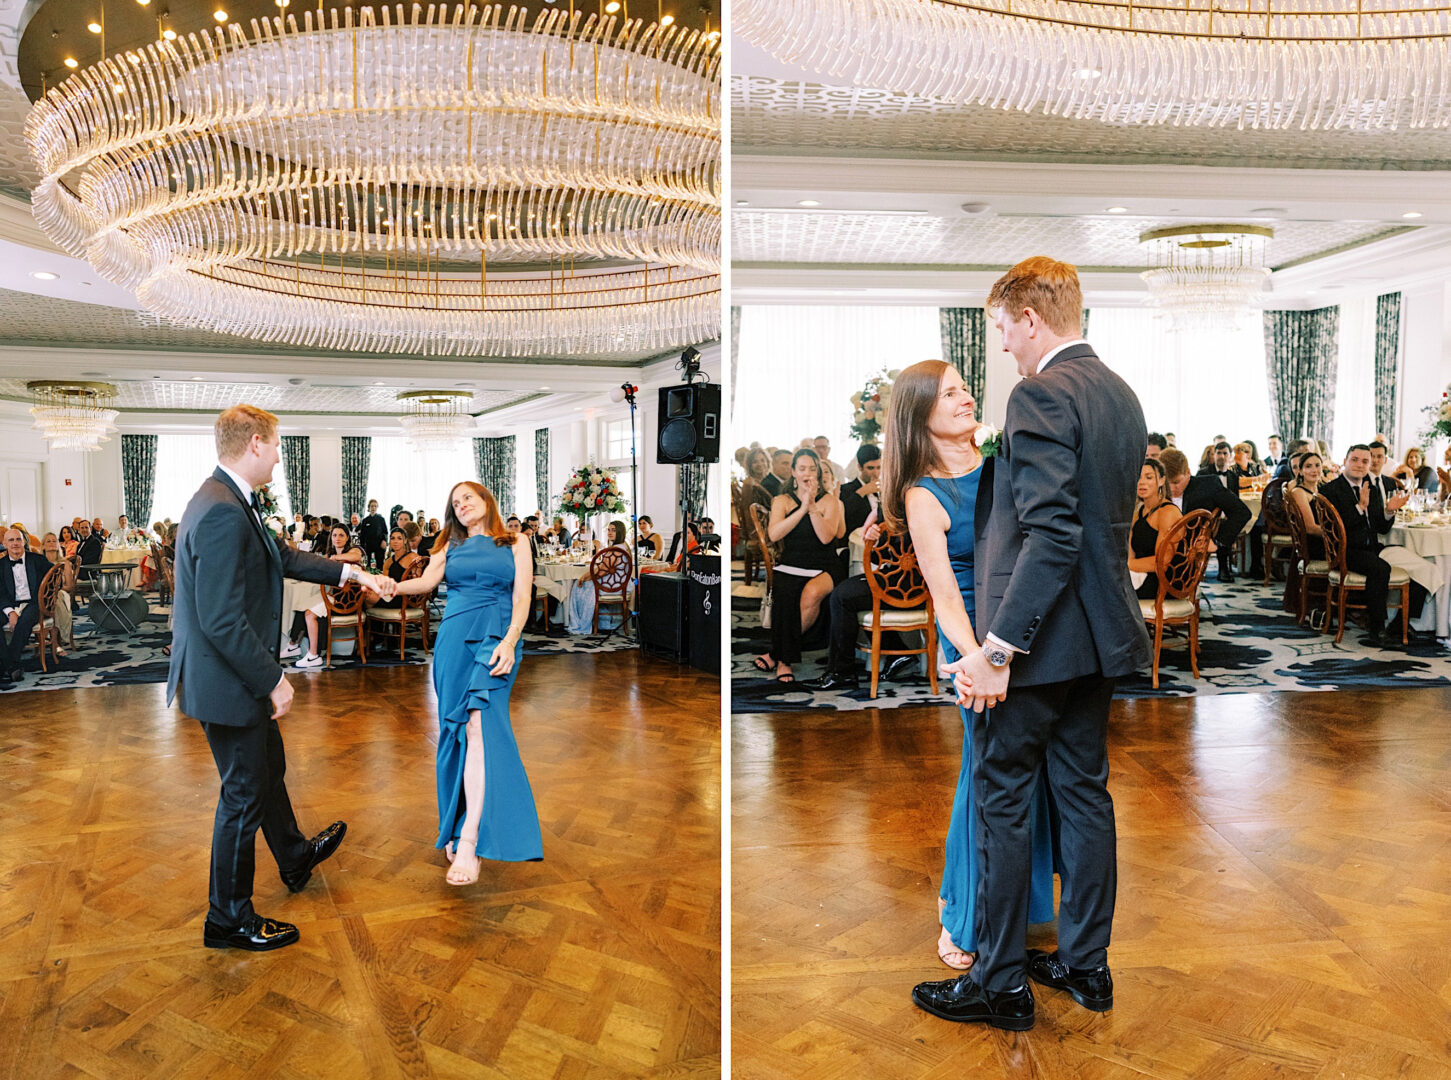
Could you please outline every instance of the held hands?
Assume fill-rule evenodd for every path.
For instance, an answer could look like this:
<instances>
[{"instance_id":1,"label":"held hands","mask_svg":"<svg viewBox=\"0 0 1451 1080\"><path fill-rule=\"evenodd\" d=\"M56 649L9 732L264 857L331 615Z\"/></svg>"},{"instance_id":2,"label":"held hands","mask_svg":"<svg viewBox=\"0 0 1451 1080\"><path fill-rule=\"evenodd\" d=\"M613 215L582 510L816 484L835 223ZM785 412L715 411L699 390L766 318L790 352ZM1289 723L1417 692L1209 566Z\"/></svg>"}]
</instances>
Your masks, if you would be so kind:
<instances>
[{"instance_id":1,"label":"held hands","mask_svg":"<svg viewBox=\"0 0 1451 1080\"><path fill-rule=\"evenodd\" d=\"M272 719L278 719L285 715L291 708L294 697L294 692L284 673L268 697L273 705Z\"/></svg>"},{"instance_id":2,"label":"held hands","mask_svg":"<svg viewBox=\"0 0 1451 1080\"><path fill-rule=\"evenodd\" d=\"M398 583L386 575L372 575L372 588L384 600L391 600L398 592Z\"/></svg>"},{"instance_id":3,"label":"held hands","mask_svg":"<svg viewBox=\"0 0 1451 1080\"><path fill-rule=\"evenodd\" d=\"M985 709L1004 701L1007 694L1010 664L999 667L990 664L981 650L977 650L942 668L942 672L952 676L958 704L964 707L970 706L975 713L982 713Z\"/></svg>"}]
</instances>

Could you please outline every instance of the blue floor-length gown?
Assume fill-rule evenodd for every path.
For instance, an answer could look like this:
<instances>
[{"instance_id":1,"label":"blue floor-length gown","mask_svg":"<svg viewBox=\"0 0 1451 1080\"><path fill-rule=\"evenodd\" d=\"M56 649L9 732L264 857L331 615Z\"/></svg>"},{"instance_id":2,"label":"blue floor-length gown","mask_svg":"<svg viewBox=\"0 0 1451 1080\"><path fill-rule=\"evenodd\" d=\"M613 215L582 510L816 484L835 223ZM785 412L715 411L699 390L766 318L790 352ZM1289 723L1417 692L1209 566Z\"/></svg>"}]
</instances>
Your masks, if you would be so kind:
<instances>
[{"instance_id":1,"label":"blue floor-length gown","mask_svg":"<svg viewBox=\"0 0 1451 1080\"><path fill-rule=\"evenodd\" d=\"M980 820L973 795L971 726L976 714L960 706L964 732L960 770L947 835L941 897L946 901L941 920L957 948L973 953L977 948L975 921L979 877L976 836ZM925 478L918 483L938 500L950 518L947 541L950 562L968 614L980 639L986 629L976 626L974 590L974 519L980 479L984 470L980 468L964 476L950 479ZM1053 863L1047 788L1040 776L1033 804L1032 875L1028 921L1041 923L1053 920ZM958 659L960 654L939 628L939 640L949 663Z\"/></svg>"},{"instance_id":2,"label":"blue floor-length gown","mask_svg":"<svg viewBox=\"0 0 1451 1080\"><path fill-rule=\"evenodd\" d=\"M514 667L503 677L490 675L490 657L508 629L512 615L515 560L513 546L498 546L492 536L472 536L448 549L444 579L447 585L447 606L434 643L433 673L440 723L436 770L440 827L436 847L457 842L466 811L463 788L467 722L470 710L480 711L484 759L484 802L475 851L482 858L507 861L525 861L542 859L541 832L533 796L510 724L509 699L523 654L522 641L516 646Z\"/></svg>"}]
</instances>

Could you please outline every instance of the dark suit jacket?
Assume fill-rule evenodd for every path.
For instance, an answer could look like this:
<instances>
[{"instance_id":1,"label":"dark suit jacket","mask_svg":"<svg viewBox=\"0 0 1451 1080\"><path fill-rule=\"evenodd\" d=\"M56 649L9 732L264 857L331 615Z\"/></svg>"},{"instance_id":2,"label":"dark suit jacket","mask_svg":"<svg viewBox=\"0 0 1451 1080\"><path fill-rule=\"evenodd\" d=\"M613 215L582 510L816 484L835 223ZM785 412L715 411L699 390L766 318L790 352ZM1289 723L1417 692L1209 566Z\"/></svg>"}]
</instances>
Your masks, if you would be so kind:
<instances>
[{"instance_id":1,"label":"dark suit jacket","mask_svg":"<svg viewBox=\"0 0 1451 1080\"><path fill-rule=\"evenodd\" d=\"M1009 684L1024 686L1060 682L1097 673L1111 678L1129 674L1150 663L1149 641L1128 572L1129 532L1147 430L1139 402L1127 384L1100 361L1086 343L1065 349L1040 373L1019 382L1009 397L999 455L989 460L980 485L976 517L976 604L980 637L989 633L1027 653L1013 658Z\"/></svg>"},{"instance_id":2,"label":"dark suit jacket","mask_svg":"<svg viewBox=\"0 0 1451 1080\"><path fill-rule=\"evenodd\" d=\"M1346 476L1342 475L1320 487L1320 491L1335 507L1345 527L1347 548L1378 552L1382 546L1378 536L1389 531L1394 523L1394 517L1386 515L1383 501L1378 488L1372 484L1369 507L1366 514L1361 515L1355 490Z\"/></svg>"},{"instance_id":3,"label":"dark suit jacket","mask_svg":"<svg viewBox=\"0 0 1451 1080\"><path fill-rule=\"evenodd\" d=\"M92 532L90 536L79 544L77 551L81 564L97 564L102 561L104 546L104 540Z\"/></svg>"},{"instance_id":4,"label":"dark suit jacket","mask_svg":"<svg viewBox=\"0 0 1451 1080\"><path fill-rule=\"evenodd\" d=\"M845 519L846 535L863 526L872 509L870 500L857 494L863 483L859 478L842 485L840 493Z\"/></svg>"},{"instance_id":5,"label":"dark suit jacket","mask_svg":"<svg viewBox=\"0 0 1451 1080\"><path fill-rule=\"evenodd\" d=\"M42 554L26 551L23 557L31 599L27 603L38 603L41 581L53 565ZM17 603L14 575L12 571L8 554L0 552L0 611L7 609L23 609L26 604Z\"/></svg>"},{"instance_id":6,"label":"dark suit jacket","mask_svg":"<svg viewBox=\"0 0 1451 1080\"><path fill-rule=\"evenodd\" d=\"M777 495L781 494L784 482L773 473L768 473L759 484L763 487L770 493L773 498Z\"/></svg>"},{"instance_id":7,"label":"dark suit jacket","mask_svg":"<svg viewBox=\"0 0 1451 1080\"><path fill-rule=\"evenodd\" d=\"M1235 472L1233 464L1222 474L1217 472L1212 465L1201 469L1196 475L1200 477L1213 477L1218 483L1220 477L1224 477L1224 481L1221 485L1231 492L1237 494L1240 489L1239 474Z\"/></svg>"},{"instance_id":8,"label":"dark suit jacket","mask_svg":"<svg viewBox=\"0 0 1451 1080\"><path fill-rule=\"evenodd\" d=\"M1183 495L1182 511L1186 514L1201 509L1212 511L1218 509L1222 511L1222 520L1215 542L1221 547L1227 547L1233 544L1250 520L1251 511L1238 495L1222 486L1216 474L1212 472L1191 477Z\"/></svg>"},{"instance_id":9,"label":"dark suit jacket","mask_svg":"<svg viewBox=\"0 0 1451 1080\"><path fill-rule=\"evenodd\" d=\"M225 473L219 467L192 498L182 517L176 541L172 652L167 691L168 705L175 697L184 713L204 723L246 727L266 720L271 711L269 697L283 673L278 661L283 576L333 586L340 584L345 567L321 556L294 551L273 541Z\"/></svg>"},{"instance_id":10,"label":"dark suit jacket","mask_svg":"<svg viewBox=\"0 0 1451 1080\"><path fill-rule=\"evenodd\" d=\"M362 519L359 528L359 540L362 547L366 550L373 550L383 545L389 534L389 530L385 519L379 514L369 514Z\"/></svg>"}]
</instances>

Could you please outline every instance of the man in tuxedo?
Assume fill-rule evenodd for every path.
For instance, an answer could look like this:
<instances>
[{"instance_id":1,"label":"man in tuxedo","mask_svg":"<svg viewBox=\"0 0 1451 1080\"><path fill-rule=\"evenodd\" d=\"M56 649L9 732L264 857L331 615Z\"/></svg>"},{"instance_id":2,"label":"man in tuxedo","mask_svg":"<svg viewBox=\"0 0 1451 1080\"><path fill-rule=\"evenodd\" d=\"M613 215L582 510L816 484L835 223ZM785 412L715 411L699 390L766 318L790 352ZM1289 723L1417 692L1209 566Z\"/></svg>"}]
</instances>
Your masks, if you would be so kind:
<instances>
[{"instance_id":1,"label":"man in tuxedo","mask_svg":"<svg viewBox=\"0 0 1451 1080\"><path fill-rule=\"evenodd\" d=\"M81 566L99 564L103 559L104 539L94 531L91 524L82 519L77 528L80 539L77 552ZM84 579L89 580L94 578L98 572L94 570L84 570L80 572Z\"/></svg>"},{"instance_id":2,"label":"man in tuxedo","mask_svg":"<svg viewBox=\"0 0 1451 1080\"><path fill-rule=\"evenodd\" d=\"M0 689L9 689L24 678L23 657L34 627L39 619L40 584L52 565L43 555L27 550L27 535L16 527L5 529L3 537L5 555L0 573L0 613L4 619L9 638L0 667Z\"/></svg>"},{"instance_id":3,"label":"man in tuxedo","mask_svg":"<svg viewBox=\"0 0 1451 1080\"><path fill-rule=\"evenodd\" d=\"M1069 992L1080 1005L1099 1012L1112 1008L1112 980L1107 961L1116 893L1116 840L1113 803L1108 791L1107 724L1115 680L1149 664L1149 642L1128 572L1129 533L1147 431L1139 401L1127 384L1101 361L1081 335L1082 293L1074 266L1037 256L1013 267L989 292L988 309L1023 378L1009 395L1000 449L979 492L975 521L976 628L983 646L949 666L960 701L979 713L972 725L975 794L978 806L978 960L964 976L918 986L912 995L919 1007L946 1019L1025 1031L1034 1024L1034 999L1027 980ZM1031 864L1031 799L1040 775L1044 776L1061 819L1059 854L1062 888L1056 951L1024 950Z\"/></svg>"},{"instance_id":4,"label":"man in tuxedo","mask_svg":"<svg viewBox=\"0 0 1451 1080\"><path fill-rule=\"evenodd\" d=\"M1369 474L1370 480L1380 494L1383 505L1390 497L1403 489L1401 482L1395 477L1384 472L1388 456L1388 448L1384 442L1376 440L1368 444L1371 456Z\"/></svg>"},{"instance_id":5,"label":"man in tuxedo","mask_svg":"<svg viewBox=\"0 0 1451 1080\"><path fill-rule=\"evenodd\" d=\"M1282 440L1279 434L1271 434L1266 441L1266 452L1263 462L1266 471L1273 473L1277 468L1284 456L1282 452Z\"/></svg>"},{"instance_id":6,"label":"man in tuxedo","mask_svg":"<svg viewBox=\"0 0 1451 1080\"><path fill-rule=\"evenodd\" d=\"M1367 635L1361 643L1379 647L1383 642L1383 631L1391 566L1378 556L1382 546L1380 536L1388 532L1394 523L1394 513L1406 503L1408 496L1403 493L1394 494L1388 499L1383 498L1381 488L1370 475L1372 451L1366 444L1354 444L1348 450L1340 476L1321 487L1320 492L1330 501L1341 518L1346 533L1346 563L1349 571L1364 575L1366 582L1365 598Z\"/></svg>"},{"instance_id":7,"label":"man in tuxedo","mask_svg":"<svg viewBox=\"0 0 1451 1080\"><path fill-rule=\"evenodd\" d=\"M864 444L857 451L858 478L843 485L840 491L847 535L862 527L867 519L877 508L880 490L881 452L877 446Z\"/></svg>"},{"instance_id":8,"label":"man in tuxedo","mask_svg":"<svg viewBox=\"0 0 1451 1080\"><path fill-rule=\"evenodd\" d=\"M1180 451L1172 448L1162 453L1159 460L1164 469L1170 498L1183 514L1201 509L1222 511L1222 519L1216 539L1220 583L1230 584L1234 580L1230 563L1231 548L1252 517L1250 509L1236 494L1221 484L1220 478L1211 472L1190 476L1187 458Z\"/></svg>"},{"instance_id":9,"label":"man in tuxedo","mask_svg":"<svg viewBox=\"0 0 1451 1080\"><path fill-rule=\"evenodd\" d=\"M299 830L284 783L286 761L278 720L289 711L294 694L278 661L283 577L335 586L354 579L390 599L395 588L391 579L275 543L262 523L255 490L269 482L281 456L276 416L251 406L240 404L222 413L214 426L219 465L189 502L177 533L175 563L174 634L166 699L202 724L222 781L212 840L209 910L203 934L206 947L264 951L292 944L299 936L295 926L256 914L252 904L256 830L260 827L286 886L295 893L305 887L314 868L338 848L347 826L339 820L308 841Z\"/></svg>"},{"instance_id":10,"label":"man in tuxedo","mask_svg":"<svg viewBox=\"0 0 1451 1080\"><path fill-rule=\"evenodd\" d=\"M761 484L773 497L782 493L785 483L791 478L791 463L792 453L788 450L776 450L772 457L771 471L762 479Z\"/></svg>"},{"instance_id":11,"label":"man in tuxedo","mask_svg":"<svg viewBox=\"0 0 1451 1080\"><path fill-rule=\"evenodd\" d=\"M1199 476L1214 476L1225 489L1237 495L1239 490L1239 478L1231 466L1232 448L1226 441L1220 440L1214 444L1212 462L1199 470Z\"/></svg>"}]
</instances>

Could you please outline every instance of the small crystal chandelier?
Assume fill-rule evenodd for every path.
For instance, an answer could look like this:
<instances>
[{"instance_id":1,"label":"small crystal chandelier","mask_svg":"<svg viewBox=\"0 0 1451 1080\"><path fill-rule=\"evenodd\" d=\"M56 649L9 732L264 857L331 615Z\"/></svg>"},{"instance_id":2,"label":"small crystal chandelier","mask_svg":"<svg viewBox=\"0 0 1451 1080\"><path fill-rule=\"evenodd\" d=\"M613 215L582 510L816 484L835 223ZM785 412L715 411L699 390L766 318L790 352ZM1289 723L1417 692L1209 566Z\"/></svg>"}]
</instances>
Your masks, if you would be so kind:
<instances>
[{"instance_id":1,"label":"small crystal chandelier","mask_svg":"<svg viewBox=\"0 0 1451 1080\"><path fill-rule=\"evenodd\" d=\"M1181 0L1173 5L1091 0L747 0L732 5L734 28L746 40L781 60L855 85L951 101L1113 123L1273 129L1352 130L1444 129L1451 125L1451 92L1445 77L1451 62L1451 3L1446 0L1357 0L1352 4L1307 0Z\"/></svg>"},{"instance_id":2,"label":"small crystal chandelier","mask_svg":"<svg viewBox=\"0 0 1451 1080\"><path fill-rule=\"evenodd\" d=\"M471 437L474 430L474 418L468 411L468 403L472 401L473 392L465 390L424 390L398 393L397 399L408 411L399 419L405 435L416 451L452 450Z\"/></svg>"},{"instance_id":3,"label":"small crystal chandelier","mask_svg":"<svg viewBox=\"0 0 1451 1080\"><path fill-rule=\"evenodd\" d=\"M718 336L721 219L719 35L548 7L535 18L513 4L306 10L253 22L250 38L237 22L134 49L71 75L34 104L25 135L43 178L33 193L33 215L47 235L173 324L312 348L398 352L416 355L610 357L669 349Z\"/></svg>"},{"instance_id":4,"label":"small crystal chandelier","mask_svg":"<svg viewBox=\"0 0 1451 1080\"><path fill-rule=\"evenodd\" d=\"M40 431L52 450L98 451L101 442L108 441L110 433L116 430L114 422L118 415L117 411L107 407L117 396L116 386L106 383L88 382L31 381L26 385L35 403L30 410L35 419L34 428Z\"/></svg>"},{"instance_id":5,"label":"small crystal chandelier","mask_svg":"<svg viewBox=\"0 0 1451 1080\"><path fill-rule=\"evenodd\" d=\"M1152 303L1170 318L1172 330L1233 329L1241 317L1250 311L1263 292L1272 272L1266 267L1266 242L1274 236L1273 228L1235 224L1209 224L1152 229L1139 235L1152 267L1140 275L1147 285Z\"/></svg>"}]
</instances>

